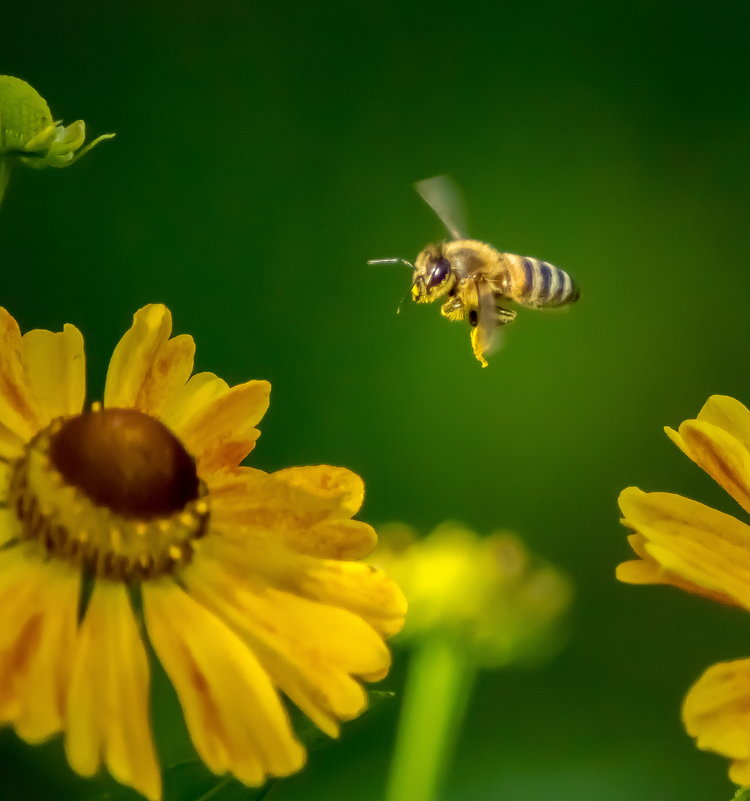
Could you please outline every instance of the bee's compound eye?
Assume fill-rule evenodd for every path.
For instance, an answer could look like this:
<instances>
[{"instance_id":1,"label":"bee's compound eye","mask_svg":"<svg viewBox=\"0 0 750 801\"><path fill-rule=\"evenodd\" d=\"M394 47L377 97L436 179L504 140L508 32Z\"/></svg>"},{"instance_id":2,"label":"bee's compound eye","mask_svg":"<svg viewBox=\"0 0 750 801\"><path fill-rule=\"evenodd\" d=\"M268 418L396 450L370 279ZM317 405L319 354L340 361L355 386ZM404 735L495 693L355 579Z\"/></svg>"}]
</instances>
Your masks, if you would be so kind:
<instances>
[{"instance_id":1,"label":"bee's compound eye","mask_svg":"<svg viewBox=\"0 0 750 801\"><path fill-rule=\"evenodd\" d=\"M447 258L441 257L436 259L431 268L426 281L426 286L429 288L433 288L443 283L450 272L450 264Z\"/></svg>"}]
</instances>

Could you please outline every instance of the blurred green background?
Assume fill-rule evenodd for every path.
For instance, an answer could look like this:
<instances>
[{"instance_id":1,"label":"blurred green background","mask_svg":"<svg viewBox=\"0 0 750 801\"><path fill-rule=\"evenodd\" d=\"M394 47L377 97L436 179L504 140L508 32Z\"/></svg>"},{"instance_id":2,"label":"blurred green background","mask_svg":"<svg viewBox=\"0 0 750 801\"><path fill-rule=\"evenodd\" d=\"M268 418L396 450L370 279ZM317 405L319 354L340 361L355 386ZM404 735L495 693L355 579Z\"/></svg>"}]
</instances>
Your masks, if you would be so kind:
<instances>
[{"instance_id":1,"label":"blurred green background","mask_svg":"<svg viewBox=\"0 0 750 801\"><path fill-rule=\"evenodd\" d=\"M349 466L366 478L368 493L362 517L377 523L400 518L426 531L445 518L461 518L480 532L509 527L570 573L578 587L568 646L550 665L535 672L484 674L477 688L447 790L447 799L693 800L730 798L725 759L697 752L678 720L681 697L700 672L716 661L750 655L750 616L663 588L631 588L614 583L613 567L628 554L615 500L624 486L677 491L735 513L733 502L668 442L661 428L695 415L710 393L726 393L750 403L747 349L750 186L749 10L746 4L571 1L445 4L389 1L240 3L183 1L5 5L0 33L1 71L27 80L46 98L56 119L85 119L90 134L118 133L67 171L15 169L0 214L0 300L26 329L76 323L87 337L91 399L99 398L110 351L140 305L158 300L172 307L177 332L192 332L198 343L197 365L235 382L261 376L273 383L272 404L251 464L265 468L324 462ZM414 255L444 232L410 184L443 171L453 175L466 193L473 234L504 249L547 259L569 270L582 285L582 301L567 313L522 312L486 371L471 356L466 325L441 320L437 307L395 306L410 282L403 267L367 268L366 259ZM272 800L381 799L397 710L393 702L345 729L343 741L314 752L307 770L273 788ZM66 769L58 740L32 750L6 731L0 734L0 798L79 799L92 789ZM398 690L404 674L401 660L384 686Z\"/></svg>"}]
</instances>

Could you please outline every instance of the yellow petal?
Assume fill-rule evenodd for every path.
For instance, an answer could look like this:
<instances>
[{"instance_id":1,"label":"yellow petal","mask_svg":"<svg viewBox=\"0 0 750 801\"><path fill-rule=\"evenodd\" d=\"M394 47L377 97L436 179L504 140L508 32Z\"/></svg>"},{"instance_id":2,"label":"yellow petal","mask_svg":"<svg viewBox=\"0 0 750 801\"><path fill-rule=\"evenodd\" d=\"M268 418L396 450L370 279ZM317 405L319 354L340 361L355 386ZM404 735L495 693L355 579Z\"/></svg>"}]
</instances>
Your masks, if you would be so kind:
<instances>
[{"instance_id":1,"label":"yellow petal","mask_svg":"<svg viewBox=\"0 0 750 801\"><path fill-rule=\"evenodd\" d=\"M642 548L649 557L665 570L664 583L673 583L685 589L694 584L703 590L719 594L744 607L750 608L750 527L735 518L683 497L666 493L644 493L635 488L628 488L621 493L619 503L625 516L624 523L644 537ZM682 583L668 580L673 573Z\"/></svg>"},{"instance_id":2,"label":"yellow petal","mask_svg":"<svg viewBox=\"0 0 750 801\"><path fill-rule=\"evenodd\" d=\"M59 567L47 564L37 557L34 550L25 545L0 550L0 607L3 611L0 637L0 721L15 723L22 717L22 735L36 741L60 729L63 710L60 692L65 674L69 650L54 655L60 659L49 664L51 642L64 643L67 615L76 613L76 603L70 604L70 595L78 587L74 576L72 588L70 574L65 575ZM50 703L48 710L38 710L36 703L42 699ZM30 697L38 693L39 699ZM37 688L35 681L42 682Z\"/></svg>"},{"instance_id":3,"label":"yellow petal","mask_svg":"<svg viewBox=\"0 0 750 801\"><path fill-rule=\"evenodd\" d=\"M0 546L19 537L21 533L21 526L13 510L7 506L0 506ZM0 462L0 482L2 482L2 489L0 492L0 504L7 503L8 484L4 483L10 471L7 464Z\"/></svg>"},{"instance_id":4,"label":"yellow petal","mask_svg":"<svg viewBox=\"0 0 750 801\"><path fill-rule=\"evenodd\" d=\"M27 332L22 339L23 357L26 367L31 392L41 425L46 425L57 416L66 416L80 413L83 406L86 388L84 347L82 335L76 327L66 324L60 333L37 329Z\"/></svg>"},{"instance_id":5,"label":"yellow petal","mask_svg":"<svg viewBox=\"0 0 750 801\"><path fill-rule=\"evenodd\" d=\"M386 636L396 633L402 628L406 610L406 601L400 589L380 570L368 564L311 557L291 551L272 536L263 539L255 535L250 548L239 530L232 535L222 532L201 542L204 555L215 559L235 572L240 580L251 574L261 577L274 587L325 604L347 609L363 619L377 631Z\"/></svg>"},{"instance_id":6,"label":"yellow petal","mask_svg":"<svg viewBox=\"0 0 750 801\"><path fill-rule=\"evenodd\" d=\"M34 596L33 605L38 616L39 635L20 694L15 726L17 734L29 742L39 742L62 729L64 724L64 709L70 669L70 659L75 638L80 590L80 572L61 563L52 561L44 564L46 577Z\"/></svg>"},{"instance_id":7,"label":"yellow petal","mask_svg":"<svg viewBox=\"0 0 750 801\"><path fill-rule=\"evenodd\" d=\"M646 493L635 487L629 487L621 492L618 502L624 515L623 523L639 532L643 526L658 527L664 522L681 522L716 531L716 535L743 550L750 549L750 527L730 515L718 511L698 502L676 494L659 492ZM632 543L641 548L637 540Z\"/></svg>"},{"instance_id":8,"label":"yellow petal","mask_svg":"<svg viewBox=\"0 0 750 801\"><path fill-rule=\"evenodd\" d=\"M359 559L367 555L373 550L377 537L371 526L360 521L344 520L323 521L308 528L287 524L272 513L262 509L255 509L255 517L267 517L265 524L257 519L250 525L242 523L244 518L253 516L253 510L243 511L241 507L229 509L213 498L212 521L215 529L221 529L225 538L231 540L244 549L265 548L270 541L300 554L340 560Z\"/></svg>"},{"instance_id":9,"label":"yellow petal","mask_svg":"<svg viewBox=\"0 0 750 801\"><path fill-rule=\"evenodd\" d=\"M370 565L357 562L342 562L304 557L300 557L297 569L290 573L290 587L303 595L326 604L331 604L348 610L361 617L377 631L387 636L397 633L403 626L407 605L403 594L396 584L382 571Z\"/></svg>"},{"instance_id":10,"label":"yellow petal","mask_svg":"<svg viewBox=\"0 0 750 801\"><path fill-rule=\"evenodd\" d=\"M4 308L0 308L0 425L24 442L29 440L41 427L35 410L27 373L24 366L22 340L19 328L16 322ZM0 440L7 440L7 435L0 435Z\"/></svg>"},{"instance_id":11,"label":"yellow petal","mask_svg":"<svg viewBox=\"0 0 750 801\"><path fill-rule=\"evenodd\" d=\"M672 583L663 579L663 569L655 562L649 559L648 561L644 560L631 560L624 562L617 566L616 571L616 578L623 583L638 584L655 584Z\"/></svg>"},{"instance_id":12,"label":"yellow petal","mask_svg":"<svg viewBox=\"0 0 750 801\"><path fill-rule=\"evenodd\" d=\"M645 549L646 541L642 535L636 534L627 538L640 560L625 561L616 567L616 578L625 583L641 585L646 584L661 584L674 586L684 591L701 596L713 601L730 605L738 605L735 600L724 593L713 591L688 581L678 575L667 570L653 559Z\"/></svg>"},{"instance_id":13,"label":"yellow petal","mask_svg":"<svg viewBox=\"0 0 750 801\"><path fill-rule=\"evenodd\" d=\"M337 559L361 558L371 551L376 541L375 531L365 523L347 520L360 506L364 491L362 480L349 470L327 466L295 468L270 474L244 467L230 473L217 474L208 482L213 503L212 518L217 524L229 530L234 523L269 532L280 542L301 553ZM248 530L243 536L253 536Z\"/></svg>"},{"instance_id":14,"label":"yellow petal","mask_svg":"<svg viewBox=\"0 0 750 801\"><path fill-rule=\"evenodd\" d=\"M698 420L712 424L731 434L743 443L750 450L750 410L737 400L728 396L715 395L710 397L698 415Z\"/></svg>"},{"instance_id":15,"label":"yellow petal","mask_svg":"<svg viewBox=\"0 0 750 801\"><path fill-rule=\"evenodd\" d=\"M176 431L191 417L201 411L210 403L224 394L230 389L226 381L209 372L194 374L189 379L171 398L161 411L161 419L171 428Z\"/></svg>"},{"instance_id":16,"label":"yellow petal","mask_svg":"<svg viewBox=\"0 0 750 801\"><path fill-rule=\"evenodd\" d=\"M728 396L714 395L709 398L697 416L698 421L711 424L723 430L740 441L746 448L750 449L750 411L742 403ZM669 427L665 427L665 431L672 441L687 455L691 458L688 447L679 432Z\"/></svg>"},{"instance_id":17,"label":"yellow petal","mask_svg":"<svg viewBox=\"0 0 750 801\"><path fill-rule=\"evenodd\" d=\"M742 787L750 786L750 760L736 760L730 765L729 774L730 780L736 784Z\"/></svg>"},{"instance_id":18,"label":"yellow petal","mask_svg":"<svg viewBox=\"0 0 750 801\"><path fill-rule=\"evenodd\" d=\"M23 454L24 440L0 422L0 461L4 460L13 461ZM0 406L2 406L2 400L0 400Z\"/></svg>"},{"instance_id":19,"label":"yellow petal","mask_svg":"<svg viewBox=\"0 0 750 801\"><path fill-rule=\"evenodd\" d=\"M92 776L103 761L115 779L155 801L161 797L161 780L152 738L148 714L149 671L147 657L130 604L125 585L97 579L82 623L75 649L67 706L68 710L65 743L66 754L73 769L84 776Z\"/></svg>"},{"instance_id":20,"label":"yellow petal","mask_svg":"<svg viewBox=\"0 0 750 801\"><path fill-rule=\"evenodd\" d=\"M263 585L250 586L248 582L239 580L213 560L199 559L184 575L190 593L224 620L247 642L277 686L323 730L334 737L338 732L337 720L354 718L365 709L367 700L364 691L354 677L385 676L390 665L390 655L380 636L358 616L343 609L318 603Z\"/></svg>"},{"instance_id":21,"label":"yellow petal","mask_svg":"<svg viewBox=\"0 0 750 801\"><path fill-rule=\"evenodd\" d=\"M361 521L344 519L340 520L324 521L310 528L308 532L291 531L285 538L286 545L301 553L326 558L341 560L353 560L360 559L370 554L377 543L377 535L371 526Z\"/></svg>"},{"instance_id":22,"label":"yellow petal","mask_svg":"<svg viewBox=\"0 0 750 801\"><path fill-rule=\"evenodd\" d=\"M162 304L149 304L135 313L132 327L124 334L114 351L108 370L104 396L104 406L118 408L133 408L157 416L187 381L192 370L195 347L192 337L183 335L170 339L172 320L170 311Z\"/></svg>"},{"instance_id":23,"label":"yellow petal","mask_svg":"<svg viewBox=\"0 0 750 801\"><path fill-rule=\"evenodd\" d=\"M364 497L364 482L357 474L345 468L322 465L315 466L293 467L273 472L273 477L284 482L289 486L302 490L323 501L328 501L330 505L330 516L343 517L351 517L359 511Z\"/></svg>"},{"instance_id":24,"label":"yellow petal","mask_svg":"<svg viewBox=\"0 0 750 801\"><path fill-rule=\"evenodd\" d=\"M270 384L265 381L251 381L231 388L211 401L175 429L185 446L196 460L200 476L205 477L224 469L236 467L252 449L259 433L254 427L261 419L269 405Z\"/></svg>"},{"instance_id":25,"label":"yellow petal","mask_svg":"<svg viewBox=\"0 0 750 801\"><path fill-rule=\"evenodd\" d=\"M692 458L689 452L689 450L680 433L668 426L664 426L664 431L670 439L688 458Z\"/></svg>"},{"instance_id":26,"label":"yellow petal","mask_svg":"<svg viewBox=\"0 0 750 801\"><path fill-rule=\"evenodd\" d=\"M171 581L150 582L143 589L144 611L148 631L155 651L176 689L194 745L206 765L215 773L231 772L246 784L257 786L268 776L287 775L299 769L304 762L304 750L294 738L287 715L267 675L250 650L225 624Z\"/></svg>"},{"instance_id":27,"label":"yellow petal","mask_svg":"<svg viewBox=\"0 0 750 801\"><path fill-rule=\"evenodd\" d=\"M712 424L696 420L683 423L680 427L679 432L688 456L724 488L746 511L750 511L750 451L744 443L732 434Z\"/></svg>"},{"instance_id":28,"label":"yellow petal","mask_svg":"<svg viewBox=\"0 0 750 801\"><path fill-rule=\"evenodd\" d=\"M683 704L682 715L685 727L689 734L696 739L696 744L700 749L716 752L734 761L730 771L730 778L738 784L746 784L750 754L750 660L744 659L730 662L720 663L709 668L690 689Z\"/></svg>"}]
</instances>

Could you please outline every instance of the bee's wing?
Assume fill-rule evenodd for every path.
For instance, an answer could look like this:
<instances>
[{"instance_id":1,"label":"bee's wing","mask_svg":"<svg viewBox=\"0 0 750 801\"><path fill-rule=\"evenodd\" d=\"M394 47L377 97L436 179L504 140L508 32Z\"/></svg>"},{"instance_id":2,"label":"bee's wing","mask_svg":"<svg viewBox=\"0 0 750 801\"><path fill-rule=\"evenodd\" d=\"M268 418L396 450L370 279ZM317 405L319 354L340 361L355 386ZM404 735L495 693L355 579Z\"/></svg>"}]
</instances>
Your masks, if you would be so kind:
<instances>
[{"instance_id":1,"label":"bee's wing","mask_svg":"<svg viewBox=\"0 0 750 801\"><path fill-rule=\"evenodd\" d=\"M465 218L466 218L462 196L456 185L448 176L440 175L417 182L415 188L428 205L432 208L448 230L453 239L463 239L467 238Z\"/></svg>"}]
</instances>

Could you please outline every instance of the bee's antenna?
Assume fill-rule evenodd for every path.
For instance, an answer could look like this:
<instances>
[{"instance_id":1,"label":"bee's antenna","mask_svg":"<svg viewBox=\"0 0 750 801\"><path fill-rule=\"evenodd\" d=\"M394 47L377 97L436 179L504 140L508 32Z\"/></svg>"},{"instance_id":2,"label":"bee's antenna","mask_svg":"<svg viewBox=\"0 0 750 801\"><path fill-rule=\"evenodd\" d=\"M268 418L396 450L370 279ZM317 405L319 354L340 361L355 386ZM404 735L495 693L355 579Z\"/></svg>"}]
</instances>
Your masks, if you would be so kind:
<instances>
[{"instance_id":1,"label":"bee's antenna","mask_svg":"<svg viewBox=\"0 0 750 801\"><path fill-rule=\"evenodd\" d=\"M402 264L409 267L414 271L416 271L416 267L412 263L405 259L401 258L390 258L384 259L370 260L366 263L371 266L373 265L390 264ZM403 296L396 309L396 315L400 314L401 307L409 292L408 292Z\"/></svg>"},{"instance_id":2,"label":"bee's antenna","mask_svg":"<svg viewBox=\"0 0 750 801\"><path fill-rule=\"evenodd\" d=\"M396 315L400 315L401 308L409 293L408 290L402 297L397 307L396 311Z\"/></svg>"},{"instance_id":3,"label":"bee's antenna","mask_svg":"<svg viewBox=\"0 0 750 801\"><path fill-rule=\"evenodd\" d=\"M413 271L416 270L415 266L410 262L402 258L390 258L386 259L369 260L367 263L368 265L393 264L402 264L411 268Z\"/></svg>"}]
</instances>

